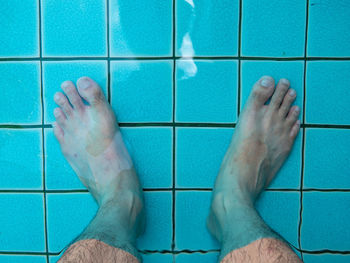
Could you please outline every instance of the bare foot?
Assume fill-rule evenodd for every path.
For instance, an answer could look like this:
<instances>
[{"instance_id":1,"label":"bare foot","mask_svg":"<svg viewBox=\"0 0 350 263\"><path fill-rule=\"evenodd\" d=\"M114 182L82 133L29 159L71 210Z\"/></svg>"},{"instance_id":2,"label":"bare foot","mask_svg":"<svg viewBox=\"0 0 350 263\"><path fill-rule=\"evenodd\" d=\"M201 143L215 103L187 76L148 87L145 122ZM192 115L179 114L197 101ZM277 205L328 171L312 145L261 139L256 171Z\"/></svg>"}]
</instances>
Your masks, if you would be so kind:
<instances>
[{"instance_id":1,"label":"bare foot","mask_svg":"<svg viewBox=\"0 0 350 263\"><path fill-rule=\"evenodd\" d=\"M61 86L65 94L57 92L54 97L55 102L60 106L53 111L57 122L54 125L54 133L60 144L62 152L82 182L88 189L97 201L100 207L107 203L117 206L122 204L126 209L126 213L130 213L130 218L135 220L141 213L143 209L143 197L141 187L133 166L132 161L123 142L121 134L113 110L106 100L101 88L91 79L87 77L82 77L77 82L78 90L72 81L64 81Z\"/></svg>"},{"instance_id":2,"label":"bare foot","mask_svg":"<svg viewBox=\"0 0 350 263\"><path fill-rule=\"evenodd\" d=\"M254 202L263 189L268 186L282 165L289 154L299 130L301 121L297 120L300 110L298 106L290 107L296 97L296 93L294 89L289 89L289 81L281 78L275 90L274 80L270 77L262 77L254 86L249 98L241 114L230 145L225 156L218 176L214 187L211 211L207 221L208 227L212 234L220 241L225 240L226 227L230 224L226 221L233 217L245 220L246 216L255 212L248 210L254 207ZM268 106L265 104L272 95L271 101ZM241 228L234 231L243 233ZM235 213L240 213L240 216L232 215ZM234 222L234 224L239 224L242 222ZM255 220L260 220L257 216Z\"/></svg>"}]
</instances>

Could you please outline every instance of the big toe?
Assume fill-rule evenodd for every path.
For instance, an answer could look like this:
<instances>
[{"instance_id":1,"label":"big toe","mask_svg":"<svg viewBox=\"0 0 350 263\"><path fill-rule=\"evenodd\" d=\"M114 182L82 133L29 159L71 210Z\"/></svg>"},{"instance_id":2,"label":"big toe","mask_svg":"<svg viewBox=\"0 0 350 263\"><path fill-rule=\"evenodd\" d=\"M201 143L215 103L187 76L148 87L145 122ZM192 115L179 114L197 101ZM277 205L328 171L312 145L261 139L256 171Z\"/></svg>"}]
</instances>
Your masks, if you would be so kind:
<instances>
[{"instance_id":1,"label":"big toe","mask_svg":"<svg viewBox=\"0 0 350 263\"><path fill-rule=\"evenodd\" d=\"M248 100L249 104L255 105L256 107L260 107L264 105L272 95L274 91L274 80L272 77L268 76L262 76L254 85L252 91Z\"/></svg>"},{"instance_id":2,"label":"big toe","mask_svg":"<svg viewBox=\"0 0 350 263\"><path fill-rule=\"evenodd\" d=\"M79 93L92 107L102 105L106 103L106 99L103 93L101 88L99 86L95 81L88 77L82 77L78 79L77 84Z\"/></svg>"}]
</instances>

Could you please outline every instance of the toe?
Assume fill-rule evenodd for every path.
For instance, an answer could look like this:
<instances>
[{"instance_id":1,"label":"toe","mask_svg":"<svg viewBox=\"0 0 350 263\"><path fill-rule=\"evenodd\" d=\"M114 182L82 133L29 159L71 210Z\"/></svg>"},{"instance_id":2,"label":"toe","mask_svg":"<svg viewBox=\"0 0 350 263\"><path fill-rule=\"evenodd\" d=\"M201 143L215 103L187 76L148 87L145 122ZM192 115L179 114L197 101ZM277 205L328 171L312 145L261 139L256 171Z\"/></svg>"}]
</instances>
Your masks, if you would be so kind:
<instances>
[{"instance_id":1,"label":"toe","mask_svg":"<svg viewBox=\"0 0 350 263\"><path fill-rule=\"evenodd\" d=\"M277 109L280 107L283 100L289 88L289 81L286 79L281 79L278 83L276 87L276 89L271 99L271 103L270 104L273 109Z\"/></svg>"},{"instance_id":2,"label":"toe","mask_svg":"<svg viewBox=\"0 0 350 263\"><path fill-rule=\"evenodd\" d=\"M290 132L290 137L293 139L295 139L300 129L300 120L297 120L292 127L291 131Z\"/></svg>"},{"instance_id":3,"label":"toe","mask_svg":"<svg viewBox=\"0 0 350 263\"><path fill-rule=\"evenodd\" d=\"M54 115L59 126L63 128L66 127L66 123L67 119L64 113L61 108L55 108L54 111Z\"/></svg>"},{"instance_id":4,"label":"toe","mask_svg":"<svg viewBox=\"0 0 350 263\"><path fill-rule=\"evenodd\" d=\"M60 106L63 111L66 115L67 116L71 116L73 112L73 110L67 98L63 93L59 92L57 92L54 96L54 100L56 104Z\"/></svg>"},{"instance_id":5,"label":"toe","mask_svg":"<svg viewBox=\"0 0 350 263\"><path fill-rule=\"evenodd\" d=\"M63 91L64 91L69 100L69 101L73 106L73 107L79 111L83 110L84 106L82 99L77 91L73 82L69 81L66 81L61 84L61 87Z\"/></svg>"},{"instance_id":6,"label":"toe","mask_svg":"<svg viewBox=\"0 0 350 263\"><path fill-rule=\"evenodd\" d=\"M53 128L53 132L57 140L61 143L63 142L64 137L64 133L63 129L59 126L57 122L55 122L52 124Z\"/></svg>"},{"instance_id":7,"label":"toe","mask_svg":"<svg viewBox=\"0 0 350 263\"><path fill-rule=\"evenodd\" d=\"M107 102L104 95L101 89L95 81L88 77L81 77L77 82L78 90L80 95L92 106L98 106Z\"/></svg>"},{"instance_id":8,"label":"toe","mask_svg":"<svg viewBox=\"0 0 350 263\"><path fill-rule=\"evenodd\" d=\"M268 76L262 76L255 84L250 95L249 102L254 104L256 106L260 107L265 104L266 101L270 98L273 93L274 87L274 80L272 77Z\"/></svg>"},{"instance_id":9,"label":"toe","mask_svg":"<svg viewBox=\"0 0 350 263\"><path fill-rule=\"evenodd\" d=\"M280 116L285 117L289 111L292 104L296 97L296 93L294 89L289 89L289 90L285 96L283 100L282 104L279 110L279 112Z\"/></svg>"},{"instance_id":10,"label":"toe","mask_svg":"<svg viewBox=\"0 0 350 263\"><path fill-rule=\"evenodd\" d=\"M294 106L291 108L290 109L286 119L288 127L291 127L297 120L299 116L300 110L300 108L298 106Z\"/></svg>"}]
</instances>

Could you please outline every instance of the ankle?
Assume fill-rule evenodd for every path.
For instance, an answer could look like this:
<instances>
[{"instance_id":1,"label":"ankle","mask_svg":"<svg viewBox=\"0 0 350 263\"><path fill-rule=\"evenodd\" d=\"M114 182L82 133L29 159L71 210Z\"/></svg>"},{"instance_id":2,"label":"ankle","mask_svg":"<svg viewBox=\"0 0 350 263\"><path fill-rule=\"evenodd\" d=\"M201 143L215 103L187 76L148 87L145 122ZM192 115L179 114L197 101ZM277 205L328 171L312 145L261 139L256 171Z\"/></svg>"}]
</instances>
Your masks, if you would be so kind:
<instances>
[{"instance_id":1,"label":"ankle","mask_svg":"<svg viewBox=\"0 0 350 263\"><path fill-rule=\"evenodd\" d=\"M245 246L252 242L261 238L268 237L279 238L278 234L277 234L270 229L262 219L254 206L254 203L249 194L243 191L221 191L219 192L216 190L213 197L211 208L211 212L208 219L208 226L213 235L218 239L222 246L221 256L223 256L235 249Z\"/></svg>"},{"instance_id":2,"label":"ankle","mask_svg":"<svg viewBox=\"0 0 350 263\"><path fill-rule=\"evenodd\" d=\"M214 210L219 213L224 213L228 216L240 209L254 209L254 200L250 193L246 190L239 188L228 188L226 189L215 189L213 194L212 207L216 209Z\"/></svg>"},{"instance_id":3,"label":"ankle","mask_svg":"<svg viewBox=\"0 0 350 263\"><path fill-rule=\"evenodd\" d=\"M211 216L215 225L214 227L218 233L216 233L217 238L222 242L226 240L237 240L246 231L254 233L258 236L263 233L270 232L269 228L261 218L254 206L254 202L248 194L242 191L232 191L221 191L219 192L215 191L213 196L211 208Z\"/></svg>"},{"instance_id":4,"label":"ankle","mask_svg":"<svg viewBox=\"0 0 350 263\"><path fill-rule=\"evenodd\" d=\"M135 230L135 238L141 233L143 228L144 214L144 204L143 197L136 193L132 191L128 190L119 190L117 194L109 196L106 195L101 204L98 213L102 213L103 216L117 218L120 223L123 222L126 224L125 227L130 230Z\"/></svg>"}]
</instances>

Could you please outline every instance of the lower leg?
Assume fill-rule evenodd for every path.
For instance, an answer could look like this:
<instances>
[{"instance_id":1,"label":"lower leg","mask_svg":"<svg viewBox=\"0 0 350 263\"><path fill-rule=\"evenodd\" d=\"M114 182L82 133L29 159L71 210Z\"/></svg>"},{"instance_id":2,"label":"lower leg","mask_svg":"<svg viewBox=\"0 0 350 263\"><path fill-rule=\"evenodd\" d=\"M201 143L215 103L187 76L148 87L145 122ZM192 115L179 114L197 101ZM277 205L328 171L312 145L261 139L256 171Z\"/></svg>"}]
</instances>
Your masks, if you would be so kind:
<instances>
[{"instance_id":1,"label":"lower leg","mask_svg":"<svg viewBox=\"0 0 350 263\"><path fill-rule=\"evenodd\" d=\"M136 238L140 230L140 215L142 207L142 200L133 193L126 191L119 191L113 199L105 201L100 204L96 215L80 236L73 241L71 245L62 257L60 262L139 262L140 260L136 247Z\"/></svg>"},{"instance_id":2,"label":"lower leg","mask_svg":"<svg viewBox=\"0 0 350 263\"><path fill-rule=\"evenodd\" d=\"M222 244L220 259L227 262L301 262L280 236L269 228L259 215L254 206L255 201L263 189L268 186L289 154L299 129L299 123L298 119L299 107L290 107L295 97L295 92L289 88L289 82L282 79L274 90L274 80L268 76L256 83L245 107L242 112L229 148L224 159L214 187L211 209L207 222L208 227L211 232ZM265 105L266 101L272 96L270 105Z\"/></svg>"},{"instance_id":3,"label":"lower leg","mask_svg":"<svg viewBox=\"0 0 350 263\"><path fill-rule=\"evenodd\" d=\"M59 262L139 262L140 258L135 247L137 237L144 229L143 195L141 187L130 157L125 147L114 113L105 98L99 86L91 79L85 77L78 80L77 89L72 82L67 81L62 84L62 88L65 94L58 92L55 96L55 101L60 107L55 109L54 113L56 118L54 125L54 133L60 144L63 154L74 170L79 178L95 199L99 206L97 214L80 236L76 239L63 256Z\"/></svg>"},{"instance_id":4,"label":"lower leg","mask_svg":"<svg viewBox=\"0 0 350 263\"><path fill-rule=\"evenodd\" d=\"M89 225L67 250L59 262L139 262L140 260L135 246L137 233L141 230L138 229L139 220L138 216L141 212L142 206L141 200L131 192L120 191L114 200L109 200L101 204L96 215Z\"/></svg>"},{"instance_id":5,"label":"lower leg","mask_svg":"<svg viewBox=\"0 0 350 263\"><path fill-rule=\"evenodd\" d=\"M252 203L246 201L238 195L236 190L236 193L231 195L226 192L217 193L213 200L212 207L211 224L222 229L214 229L216 230L222 244L220 258L223 263L235 262L289 262L294 263L301 262L298 257L276 232L270 229L262 219L254 207Z\"/></svg>"},{"instance_id":6,"label":"lower leg","mask_svg":"<svg viewBox=\"0 0 350 263\"><path fill-rule=\"evenodd\" d=\"M59 261L60 262L89 263L97 262L106 263L116 262L125 263L136 263L140 262L137 258L132 255L124 250L114 247L110 246L103 242L95 239L88 239L79 241L71 245Z\"/></svg>"},{"instance_id":7,"label":"lower leg","mask_svg":"<svg viewBox=\"0 0 350 263\"><path fill-rule=\"evenodd\" d=\"M297 255L283 242L279 240L271 238L263 238L252 242L246 246L232 251L223 258L222 263L243 262L263 262L286 263L297 263L301 262Z\"/></svg>"}]
</instances>

